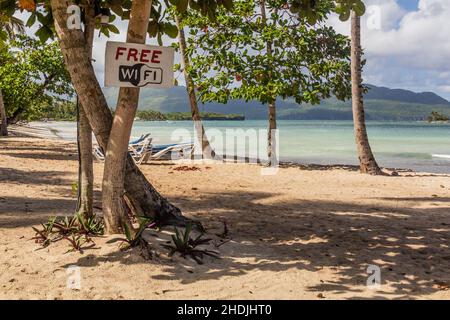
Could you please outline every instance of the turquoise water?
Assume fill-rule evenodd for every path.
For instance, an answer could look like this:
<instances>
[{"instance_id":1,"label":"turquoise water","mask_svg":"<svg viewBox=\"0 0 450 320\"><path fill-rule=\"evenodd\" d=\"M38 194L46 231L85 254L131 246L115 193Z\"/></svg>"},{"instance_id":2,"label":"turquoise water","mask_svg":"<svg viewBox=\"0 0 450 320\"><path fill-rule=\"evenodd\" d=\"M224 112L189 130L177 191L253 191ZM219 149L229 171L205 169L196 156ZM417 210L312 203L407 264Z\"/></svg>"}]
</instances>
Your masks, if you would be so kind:
<instances>
[{"instance_id":1,"label":"turquoise water","mask_svg":"<svg viewBox=\"0 0 450 320\"><path fill-rule=\"evenodd\" d=\"M420 171L443 173L450 173L450 124L430 124L423 122L367 122L368 132L373 151L380 165L384 167L399 168L408 168ZM357 164L357 159L353 133L353 125L351 121L287 121L280 120L278 124L279 130L279 150L280 160L322 164ZM246 156L265 156L267 120L247 120L245 121L204 121L208 136L214 137L213 145L220 155L223 151L228 155L236 154L241 155L247 149ZM143 133L151 132L154 144L160 144L192 141L193 125L188 121L156 122L138 122L134 124L132 136L136 137ZM60 130L61 137L72 139L75 127L73 123L53 123L47 125ZM233 144L233 139L225 135L235 129L242 129L241 138L237 144ZM249 136L246 148L242 137L245 133Z\"/></svg>"}]
</instances>

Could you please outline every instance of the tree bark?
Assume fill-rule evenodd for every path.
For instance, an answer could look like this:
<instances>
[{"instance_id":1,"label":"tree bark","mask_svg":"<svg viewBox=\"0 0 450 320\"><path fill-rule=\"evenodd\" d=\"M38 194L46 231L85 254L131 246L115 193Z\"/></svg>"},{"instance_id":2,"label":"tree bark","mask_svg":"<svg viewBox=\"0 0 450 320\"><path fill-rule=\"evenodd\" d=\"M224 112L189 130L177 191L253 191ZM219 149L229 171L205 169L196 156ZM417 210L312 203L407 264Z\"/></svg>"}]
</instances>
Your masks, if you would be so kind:
<instances>
[{"instance_id":1,"label":"tree bark","mask_svg":"<svg viewBox=\"0 0 450 320\"><path fill-rule=\"evenodd\" d=\"M276 140L275 130L277 129L276 118L276 96L269 102L268 109L269 117L268 140L268 145L267 149L268 161L267 165L273 165L273 159L277 157L276 152L276 148L273 148L276 144L275 138ZM267 24L267 17L266 13L265 0L260 0L260 7L263 26ZM267 57L271 60L273 54L272 49L272 42L268 41L266 46L267 50ZM276 23L276 21L273 22ZM270 78L270 72L269 75Z\"/></svg>"},{"instance_id":2,"label":"tree bark","mask_svg":"<svg viewBox=\"0 0 450 320\"><path fill-rule=\"evenodd\" d=\"M51 0L52 12L55 23L55 27L67 68L69 72L75 89L88 119L97 141L102 149L106 151L112 123L112 115L100 86L95 75L94 69L90 60L83 32L79 30L69 30L66 23L67 15L66 11L68 6L75 3L75 1L67 1ZM160 224L185 225L189 220L183 217L179 209L170 203L155 190L135 164L129 155L126 163L125 186L126 195L133 207L135 213L155 219Z\"/></svg>"},{"instance_id":3,"label":"tree bark","mask_svg":"<svg viewBox=\"0 0 450 320\"><path fill-rule=\"evenodd\" d=\"M0 87L0 136L8 136L7 123L6 113L3 100L2 90Z\"/></svg>"},{"instance_id":4,"label":"tree bark","mask_svg":"<svg viewBox=\"0 0 450 320\"><path fill-rule=\"evenodd\" d=\"M176 24L179 31L179 41L181 58L181 62L185 79L187 92L188 94L191 110L192 117L194 124L194 128L197 140L197 141L201 143L202 153L202 157L207 159L211 159L215 158L215 152L211 146L205 132L198 107L195 91L195 87L194 83L187 70L190 65L189 59L186 52L187 48L184 30L182 24L180 16L176 13L175 18Z\"/></svg>"},{"instance_id":5,"label":"tree bark","mask_svg":"<svg viewBox=\"0 0 450 320\"><path fill-rule=\"evenodd\" d=\"M275 101L271 101L273 102L270 102L268 107L269 119L268 142L268 157L269 165L273 165L274 163L273 159L277 159L276 148L276 143L278 143L274 140L276 139L275 130L277 129L276 118L276 108ZM275 161L276 164L279 161Z\"/></svg>"},{"instance_id":6,"label":"tree bark","mask_svg":"<svg viewBox=\"0 0 450 320\"><path fill-rule=\"evenodd\" d=\"M117 106L115 112L107 149L104 169L102 189L102 199L103 213L105 221L105 231L110 234L122 232L122 225L126 222L125 203L123 197L125 193L124 185L126 160L131 132L134 119L138 107L140 88L120 88ZM147 34L148 22L150 18L150 12L152 4L152 0L132 1L131 13L128 28L127 39L127 43L132 43L145 44Z\"/></svg>"},{"instance_id":7,"label":"tree bark","mask_svg":"<svg viewBox=\"0 0 450 320\"><path fill-rule=\"evenodd\" d=\"M79 170L79 180L78 184L79 190L78 209L78 213L82 215L85 220L93 216L93 185L94 181L93 166L92 141L92 130L89 124L89 121L84 110L89 108L89 106L78 108L78 135L80 159ZM84 33L86 42L88 49L88 54L92 61L92 55L93 41L95 29L95 9L93 3L88 3L85 7L85 28Z\"/></svg>"},{"instance_id":8,"label":"tree bark","mask_svg":"<svg viewBox=\"0 0 450 320\"><path fill-rule=\"evenodd\" d=\"M361 173L365 173L373 175L380 175L382 172L377 163L371 149L367 133L365 121L365 115L363 101L362 70L361 58L362 54L361 43L360 17L352 10L351 19L351 64L352 86L352 106L355 137Z\"/></svg>"}]
</instances>

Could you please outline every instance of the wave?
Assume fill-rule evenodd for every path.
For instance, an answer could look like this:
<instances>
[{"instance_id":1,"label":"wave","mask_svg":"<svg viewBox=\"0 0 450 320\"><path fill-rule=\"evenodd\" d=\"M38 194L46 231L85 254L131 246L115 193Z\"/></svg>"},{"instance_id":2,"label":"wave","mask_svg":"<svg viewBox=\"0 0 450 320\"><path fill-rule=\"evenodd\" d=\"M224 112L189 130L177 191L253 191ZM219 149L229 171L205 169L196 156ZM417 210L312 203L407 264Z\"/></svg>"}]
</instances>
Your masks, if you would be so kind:
<instances>
[{"instance_id":1,"label":"wave","mask_svg":"<svg viewBox=\"0 0 450 320\"><path fill-rule=\"evenodd\" d=\"M450 154L432 154L432 157L434 158L438 158L449 159L450 161Z\"/></svg>"}]
</instances>

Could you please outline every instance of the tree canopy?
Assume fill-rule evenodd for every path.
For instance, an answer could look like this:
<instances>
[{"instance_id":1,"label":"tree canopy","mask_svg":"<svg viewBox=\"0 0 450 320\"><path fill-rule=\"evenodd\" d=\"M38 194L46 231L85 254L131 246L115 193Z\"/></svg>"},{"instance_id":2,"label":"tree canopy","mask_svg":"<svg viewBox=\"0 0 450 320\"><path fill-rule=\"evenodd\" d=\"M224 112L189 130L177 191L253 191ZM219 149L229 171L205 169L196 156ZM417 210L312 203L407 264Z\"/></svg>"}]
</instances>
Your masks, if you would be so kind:
<instances>
[{"instance_id":1,"label":"tree canopy","mask_svg":"<svg viewBox=\"0 0 450 320\"><path fill-rule=\"evenodd\" d=\"M54 42L45 44L36 39L22 35L21 34L0 50L0 87L2 88L4 101L8 118L12 122L22 119L29 120L38 118L49 112L49 108L57 108L61 101L72 98L74 94L70 79L65 67L58 43Z\"/></svg>"},{"instance_id":2,"label":"tree canopy","mask_svg":"<svg viewBox=\"0 0 450 320\"><path fill-rule=\"evenodd\" d=\"M170 7L175 7L179 12L183 13L187 11L196 11L214 20L218 9L222 7L231 9L236 1L232 0L153 0L152 5L151 18L148 25L148 32L150 37L155 37L162 43L162 35L165 34L172 38L177 37L177 27L167 18L166 9ZM37 24L38 28L36 34L43 42L55 36L53 18L51 11L49 0L0 0L0 15L12 17L17 10L32 12L26 24L27 28ZM131 6L132 0L80 0L74 1L82 7L88 3L94 2L97 18L97 28L108 37L112 33L120 33L115 23L116 18L119 17L124 20L128 20L130 16ZM280 2L289 7L290 12L307 20L312 24L320 20L324 6L329 6L330 0L282 0ZM364 12L365 8L362 0L335 0L330 2L332 2L333 8L340 16L341 20L347 20L350 16L350 11L354 10L361 16ZM109 22L105 23L100 20L100 15L105 15L109 16Z\"/></svg>"},{"instance_id":3,"label":"tree canopy","mask_svg":"<svg viewBox=\"0 0 450 320\"><path fill-rule=\"evenodd\" d=\"M191 57L191 66L189 71L196 84L202 101L218 101L224 103L229 99L257 100L267 103L279 97L285 98L292 97L299 103L307 102L319 103L321 99L329 97L333 94L340 99L348 98L350 93L350 50L348 38L321 24L312 27L303 18L292 15L290 7L285 5L285 0L271 0L266 2L269 13L265 24L258 5L259 1L235 1L232 12L220 11L215 21L195 14L187 14L184 21L190 28L189 53ZM322 1L322 8L319 14L322 21L331 10L331 2ZM271 54L268 54L267 43L271 43Z\"/></svg>"}]
</instances>

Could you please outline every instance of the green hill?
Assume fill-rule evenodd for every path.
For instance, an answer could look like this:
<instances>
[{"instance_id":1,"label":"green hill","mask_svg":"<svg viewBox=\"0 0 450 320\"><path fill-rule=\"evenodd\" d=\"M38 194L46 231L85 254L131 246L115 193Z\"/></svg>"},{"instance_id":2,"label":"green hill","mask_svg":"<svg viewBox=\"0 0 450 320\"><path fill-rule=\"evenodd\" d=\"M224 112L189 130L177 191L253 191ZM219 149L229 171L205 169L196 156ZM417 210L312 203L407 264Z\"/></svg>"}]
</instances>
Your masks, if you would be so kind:
<instances>
[{"instance_id":1,"label":"green hill","mask_svg":"<svg viewBox=\"0 0 450 320\"><path fill-rule=\"evenodd\" d=\"M368 120L403 121L426 120L433 110L444 115L450 116L450 102L431 92L417 93L406 90L385 88L368 85L369 89L365 96L366 115ZM351 101L343 102L333 98L323 101L320 105L314 106L306 104L300 106L291 99L280 100L277 105L277 119L325 120L352 120ZM180 86L169 89L141 89L141 94L139 110L152 110L164 113L183 112L190 111L185 87ZM259 103L254 101L247 102L238 100L231 100L228 104L210 103L198 106L202 112L225 114L243 114L246 119L267 119L267 108ZM114 108L117 98L117 88L105 88L104 90L109 106Z\"/></svg>"}]
</instances>

